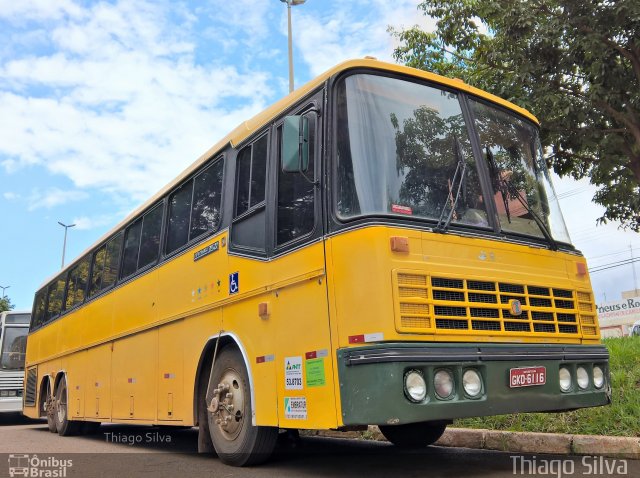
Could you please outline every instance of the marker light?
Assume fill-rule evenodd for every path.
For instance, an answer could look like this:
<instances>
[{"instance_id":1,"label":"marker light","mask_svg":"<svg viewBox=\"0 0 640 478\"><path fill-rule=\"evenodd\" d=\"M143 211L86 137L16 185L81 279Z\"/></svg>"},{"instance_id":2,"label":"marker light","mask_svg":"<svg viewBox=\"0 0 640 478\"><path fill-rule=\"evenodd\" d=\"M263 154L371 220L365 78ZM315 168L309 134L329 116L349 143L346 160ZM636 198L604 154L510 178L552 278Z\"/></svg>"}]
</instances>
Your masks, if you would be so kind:
<instances>
[{"instance_id":1,"label":"marker light","mask_svg":"<svg viewBox=\"0 0 640 478\"><path fill-rule=\"evenodd\" d=\"M560 387L563 392L568 392L571 388L571 376L570 372L567 368L563 367L561 367L559 373L559 381Z\"/></svg>"},{"instance_id":2,"label":"marker light","mask_svg":"<svg viewBox=\"0 0 640 478\"><path fill-rule=\"evenodd\" d=\"M441 398L445 399L451 396L453 392L454 384L453 377L450 372L445 370L441 370L435 373L434 379L434 383L436 394Z\"/></svg>"},{"instance_id":3,"label":"marker light","mask_svg":"<svg viewBox=\"0 0 640 478\"><path fill-rule=\"evenodd\" d=\"M463 377L463 387L466 393L471 397L475 397L479 395L482 389L482 380L479 373L473 369L469 369L464 372Z\"/></svg>"},{"instance_id":4,"label":"marker light","mask_svg":"<svg viewBox=\"0 0 640 478\"><path fill-rule=\"evenodd\" d=\"M422 375L422 373L417 370L410 370L405 374L404 383L404 391L408 399L414 402L421 402L425 399L427 390L426 383Z\"/></svg>"},{"instance_id":5,"label":"marker light","mask_svg":"<svg viewBox=\"0 0 640 478\"><path fill-rule=\"evenodd\" d=\"M580 389L587 389L589 385L589 376L587 370L583 367L578 367L577 372L577 379L578 385Z\"/></svg>"},{"instance_id":6,"label":"marker light","mask_svg":"<svg viewBox=\"0 0 640 478\"><path fill-rule=\"evenodd\" d=\"M601 367L599 366L594 366L593 371L593 380L594 386L598 389L602 388L604 384L604 373Z\"/></svg>"}]
</instances>

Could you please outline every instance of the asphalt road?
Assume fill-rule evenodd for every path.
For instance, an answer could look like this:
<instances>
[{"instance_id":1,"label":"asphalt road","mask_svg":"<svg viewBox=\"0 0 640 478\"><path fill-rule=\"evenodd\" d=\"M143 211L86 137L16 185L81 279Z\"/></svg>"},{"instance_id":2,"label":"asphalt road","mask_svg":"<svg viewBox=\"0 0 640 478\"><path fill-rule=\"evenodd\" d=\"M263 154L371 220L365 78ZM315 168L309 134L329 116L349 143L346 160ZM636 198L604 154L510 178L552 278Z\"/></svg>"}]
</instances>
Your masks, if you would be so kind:
<instances>
[{"instance_id":1,"label":"asphalt road","mask_svg":"<svg viewBox=\"0 0 640 478\"><path fill-rule=\"evenodd\" d=\"M621 460L543 455L516 455L508 453L453 448L433 447L417 451L400 450L387 443L315 437L304 437L295 442L283 435L271 460L259 467L247 468L235 468L224 465L214 456L197 454L197 431L193 429L176 430L161 428L118 425L104 425L92 436L60 437L49 432L45 423L14 416L5 416L0 418L0 477L10 475L10 465L24 466L27 461L38 470L39 476L86 477L209 477L311 477L320 476L343 477L442 477L587 476L640 476L640 461Z\"/></svg>"}]
</instances>

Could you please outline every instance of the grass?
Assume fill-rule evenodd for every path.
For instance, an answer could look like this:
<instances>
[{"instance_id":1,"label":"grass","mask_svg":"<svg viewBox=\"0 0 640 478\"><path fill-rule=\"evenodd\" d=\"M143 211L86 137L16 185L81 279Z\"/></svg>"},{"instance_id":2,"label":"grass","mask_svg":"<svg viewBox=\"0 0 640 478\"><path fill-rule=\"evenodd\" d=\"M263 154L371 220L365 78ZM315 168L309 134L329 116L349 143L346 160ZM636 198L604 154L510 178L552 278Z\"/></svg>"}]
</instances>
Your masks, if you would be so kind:
<instances>
[{"instance_id":1,"label":"grass","mask_svg":"<svg viewBox=\"0 0 640 478\"><path fill-rule=\"evenodd\" d=\"M467 428L482 428L499 430L581 434L640 437L640 337L625 337L608 339L603 341L609 350L612 387L612 404L608 406L582 409L570 412L556 413L528 413L456 420L453 426Z\"/></svg>"}]
</instances>

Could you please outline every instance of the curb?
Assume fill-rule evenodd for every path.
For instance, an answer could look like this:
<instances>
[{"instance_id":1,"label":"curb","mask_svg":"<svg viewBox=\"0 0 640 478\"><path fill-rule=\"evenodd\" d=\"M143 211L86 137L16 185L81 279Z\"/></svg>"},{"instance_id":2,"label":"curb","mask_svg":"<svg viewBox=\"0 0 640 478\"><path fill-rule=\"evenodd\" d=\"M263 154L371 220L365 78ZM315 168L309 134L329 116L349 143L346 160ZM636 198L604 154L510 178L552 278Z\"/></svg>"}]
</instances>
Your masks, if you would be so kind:
<instances>
[{"instance_id":1,"label":"curb","mask_svg":"<svg viewBox=\"0 0 640 478\"><path fill-rule=\"evenodd\" d=\"M456 447L502 451L520 453L603 456L617 458L640 459L640 437L627 437L526 432L499 431L482 429L446 428L445 434L433 445L447 447ZM326 430L312 431L305 434L336 438L354 438L381 441L387 441L376 426L370 426L368 430L364 432Z\"/></svg>"}]
</instances>

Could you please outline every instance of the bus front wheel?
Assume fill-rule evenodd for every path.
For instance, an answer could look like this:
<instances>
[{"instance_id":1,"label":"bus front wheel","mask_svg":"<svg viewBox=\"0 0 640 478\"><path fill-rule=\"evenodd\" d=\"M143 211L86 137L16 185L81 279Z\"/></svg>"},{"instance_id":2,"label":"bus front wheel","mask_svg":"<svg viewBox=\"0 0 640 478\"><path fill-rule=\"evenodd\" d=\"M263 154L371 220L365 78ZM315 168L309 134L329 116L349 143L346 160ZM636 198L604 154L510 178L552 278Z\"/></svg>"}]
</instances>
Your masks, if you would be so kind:
<instances>
[{"instance_id":1,"label":"bus front wheel","mask_svg":"<svg viewBox=\"0 0 640 478\"><path fill-rule=\"evenodd\" d=\"M276 444L278 433L278 427L252 426L251 403L251 390L247 370L240 352L236 347L224 347L218 354L213 365L206 395L207 416L210 434L215 450L222 462L235 466L245 466L258 464L269 458Z\"/></svg>"},{"instance_id":2,"label":"bus front wheel","mask_svg":"<svg viewBox=\"0 0 640 478\"><path fill-rule=\"evenodd\" d=\"M434 443L442 436L446 428L447 424L443 422L421 422L398 425L380 425L379 428L384 437L396 446L410 448L425 447Z\"/></svg>"}]
</instances>

